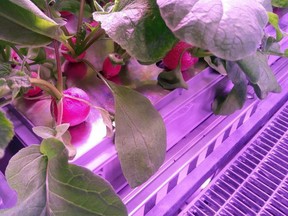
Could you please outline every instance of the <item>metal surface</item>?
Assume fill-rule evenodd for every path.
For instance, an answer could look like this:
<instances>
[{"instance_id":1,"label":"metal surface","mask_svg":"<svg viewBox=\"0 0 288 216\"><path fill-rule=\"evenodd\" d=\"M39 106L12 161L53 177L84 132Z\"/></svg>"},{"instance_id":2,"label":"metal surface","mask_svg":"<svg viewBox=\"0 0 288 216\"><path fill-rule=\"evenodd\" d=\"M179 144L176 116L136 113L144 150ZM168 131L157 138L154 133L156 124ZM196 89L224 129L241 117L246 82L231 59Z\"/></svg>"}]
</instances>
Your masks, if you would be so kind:
<instances>
[{"instance_id":1,"label":"metal surface","mask_svg":"<svg viewBox=\"0 0 288 216\"><path fill-rule=\"evenodd\" d=\"M236 118L235 124L230 124L234 116L232 115L228 117L207 134L195 143L193 143L193 137L186 136L188 144L190 138L190 150L186 147L183 155L175 160L175 163L165 170L166 175L162 177L159 181L168 182L168 190L165 191L165 196L163 196L151 205L153 196L150 196L151 199L141 203L139 198L133 200L134 204L138 201L137 205L131 205L131 215L145 215L149 216L160 215L173 215L177 214L179 210L190 197L195 195L203 183L220 169L240 151L241 149L262 126L288 99L288 92L284 90L281 94L270 95L266 100L260 102L254 101L254 103L258 103L257 109L254 113L248 114L244 113L240 120ZM279 71L277 75L283 88L288 90L287 68L287 59L281 59L278 66ZM164 188L165 184L161 183L153 188L150 188L150 192L156 197L160 196L157 192ZM175 176L176 182L171 180L171 176ZM181 180L177 181L179 175L182 175ZM217 146L213 145L215 140L217 140ZM188 170L184 168L188 166ZM150 206L146 205L150 202ZM176 145L181 145L181 142ZM159 174L157 178L159 179ZM129 207L129 202L127 206Z\"/></svg>"},{"instance_id":2,"label":"metal surface","mask_svg":"<svg viewBox=\"0 0 288 216\"><path fill-rule=\"evenodd\" d=\"M275 215L283 216L288 215L288 123L288 101L283 107L263 128L232 161L221 172L209 187L201 193L201 196L193 201L188 206L180 215L193 215L197 216L220 215Z\"/></svg>"}]
</instances>

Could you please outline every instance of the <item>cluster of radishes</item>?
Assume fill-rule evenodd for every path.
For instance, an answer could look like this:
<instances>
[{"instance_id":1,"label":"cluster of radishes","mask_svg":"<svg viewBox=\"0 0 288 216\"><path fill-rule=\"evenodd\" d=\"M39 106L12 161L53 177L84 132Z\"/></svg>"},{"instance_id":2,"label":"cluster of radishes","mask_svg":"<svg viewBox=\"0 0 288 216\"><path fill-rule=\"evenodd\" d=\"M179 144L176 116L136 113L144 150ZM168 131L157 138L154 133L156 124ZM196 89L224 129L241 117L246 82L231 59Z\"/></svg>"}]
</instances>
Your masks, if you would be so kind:
<instances>
[{"instance_id":1,"label":"cluster of radishes","mask_svg":"<svg viewBox=\"0 0 288 216\"><path fill-rule=\"evenodd\" d=\"M91 106L90 107L89 97L86 92L76 87L72 87L63 91L61 101L62 105L60 109L55 98L52 99L51 106L51 114L58 123L68 123L72 126L78 125L86 120L90 112ZM180 41L171 49L163 59L164 66L169 70L174 70L180 65L181 72L188 69L198 61L198 58L192 56L188 50L192 46L182 41ZM62 44L60 48L61 53L65 60L63 68L63 72L67 79L81 80L86 76L88 68L86 64L83 60L86 55L86 51L79 54L71 53L66 45ZM118 75L121 69L121 56L114 54L110 54L103 62L101 74L107 79L110 79ZM42 90L37 86L32 86L32 88L27 91L25 95L27 97L34 97L40 94ZM97 27L100 24L94 21L88 24L87 32L90 33L93 28ZM72 37L70 45L74 49L77 43L76 37ZM31 72L31 78L37 78L38 74L35 72ZM72 14L69 14L62 12L63 16L69 16Z\"/></svg>"}]
</instances>

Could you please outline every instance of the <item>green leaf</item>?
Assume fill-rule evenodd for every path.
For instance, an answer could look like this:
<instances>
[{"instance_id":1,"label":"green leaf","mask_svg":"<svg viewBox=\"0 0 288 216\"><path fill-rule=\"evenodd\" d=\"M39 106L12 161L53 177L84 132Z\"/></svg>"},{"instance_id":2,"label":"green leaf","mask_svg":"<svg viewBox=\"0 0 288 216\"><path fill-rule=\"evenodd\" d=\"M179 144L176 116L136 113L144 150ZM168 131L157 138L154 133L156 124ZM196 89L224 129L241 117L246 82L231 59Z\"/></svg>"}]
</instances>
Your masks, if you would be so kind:
<instances>
[{"instance_id":1,"label":"green leaf","mask_svg":"<svg viewBox=\"0 0 288 216\"><path fill-rule=\"evenodd\" d=\"M59 11L68 11L77 15L79 14L80 5L80 1L76 0L62 0L60 1L56 1L56 5L55 3L54 8L58 10ZM84 8L84 17L91 17L91 14L92 12L87 3L86 5L85 3ZM38 1L40 0L36 0Z\"/></svg>"},{"instance_id":2,"label":"green leaf","mask_svg":"<svg viewBox=\"0 0 288 216\"><path fill-rule=\"evenodd\" d=\"M129 184L133 188L140 185L151 177L158 169L162 164L164 162L166 150L166 129L162 118L152 105L149 100L137 92L123 86L119 86L111 82L108 82L112 90L115 100L116 111L115 116L116 129L115 134L115 143L123 172Z\"/></svg>"},{"instance_id":3,"label":"green leaf","mask_svg":"<svg viewBox=\"0 0 288 216\"><path fill-rule=\"evenodd\" d=\"M214 54L214 55L223 59L232 61L239 60L256 52L259 45L264 34L263 30L268 21L266 10L259 2L248 0L235 1L227 0L195 0L191 1L175 0L157 0L161 14L167 25L178 38L197 47L208 50Z\"/></svg>"},{"instance_id":4,"label":"green leaf","mask_svg":"<svg viewBox=\"0 0 288 216\"><path fill-rule=\"evenodd\" d=\"M1 98L3 97L9 93L10 93L10 89L8 85L7 84L6 80L2 78L0 78L0 98Z\"/></svg>"},{"instance_id":5,"label":"green leaf","mask_svg":"<svg viewBox=\"0 0 288 216\"><path fill-rule=\"evenodd\" d=\"M187 84L183 78L181 71L181 69L179 66L175 69L170 71L164 71L159 74L157 80L158 80L158 84L164 88L164 89L173 90L177 88L181 88L188 89L188 85Z\"/></svg>"},{"instance_id":6,"label":"green leaf","mask_svg":"<svg viewBox=\"0 0 288 216\"><path fill-rule=\"evenodd\" d=\"M204 59L210 67L217 71L218 72L223 75L227 75L227 72L225 67L226 63L225 60L219 58L214 56L208 56L204 57Z\"/></svg>"},{"instance_id":7,"label":"green leaf","mask_svg":"<svg viewBox=\"0 0 288 216\"><path fill-rule=\"evenodd\" d=\"M275 7L288 7L288 0L272 0L272 5Z\"/></svg>"},{"instance_id":8,"label":"green leaf","mask_svg":"<svg viewBox=\"0 0 288 216\"><path fill-rule=\"evenodd\" d=\"M1 216L20 215L24 216L39 215L71 216L88 215L112 215L126 215L127 213L124 205L107 182L87 169L74 165L68 163L68 155L63 143L55 139L51 138L42 142L41 146L37 145L32 145L21 150L11 159L6 171L6 178L11 187L17 191L18 195L18 201L15 207L0 212Z\"/></svg>"},{"instance_id":9,"label":"green leaf","mask_svg":"<svg viewBox=\"0 0 288 216\"><path fill-rule=\"evenodd\" d=\"M10 74L11 70L11 65L8 63L2 63L1 61L0 68L0 78L4 78Z\"/></svg>"},{"instance_id":10,"label":"green leaf","mask_svg":"<svg viewBox=\"0 0 288 216\"><path fill-rule=\"evenodd\" d=\"M265 11L272 12L273 11L272 7L271 0L257 0L259 3L263 5L263 7L267 10Z\"/></svg>"},{"instance_id":11,"label":"green leaf","mask_svg":"<svg viewBox=\"0 0 288 216\"><path fill-rule=\"evenodd\" d=\"M274 37L269 36L265 36L262 41L263 41L262 44L262 51L265 52L271 53L274 54L279 54L283 53L281 51L281 47L279 43L278 43Z\"/></svg>"},{"instance_id":12,"label":"green leaf","mask_svg":"<svg viewBox=\"0 0 288 216\"><path fill-rule=\"evenodd\" d=\"M33 127L32 129L35 134L43 139L46 139L51 138L56 136L56 131L53 129L49 127L43 126L35 126L37 127Z\"/></svg>"},{"instance_id":13,"label":"green leaf","mask_svg":"<svg viewBox=\"0 0 288 216\"><path fill-rule=\"evenodd\" d=\"M244 73L243 72L235 62L226 62L226 65L227 75L234 85L232 89L226 97L219 97L213 102L212 107L214 113L220 115L229 115L242 108L246 100L247 90L247 80Z\"/></svg>"},{"instance_id":14,"label":"green leaf","mask_svg":"<svg viewBox=\"0 0 288 216\"><path fill-rule=\"evenodd\" d=\"M12 139L14 135L14 130L13 125L10 120L7 119L3 112L0 111L0 138L1 136L0 143L0 160L4 155L4 151L7 146Z\"/></svg>"},{"instance_id":15,"label":"green leaf","mask_svg":"<svg viewBox=\"0 0 288 216\"><path fill-rule=\"evenodd\" d=\"M278 41L282 40L284 36L283 35L281 30L279 26L279 18L277 14L270 12L268 12L269 22L275 29L276 31L276 40Z\"/></svg>"},{"instance_id":16,"label":"green leaf","mask_svg":"<svg viewBox=\"0 0 288 216\"><path fill-rule=\"evenodd\" d=\"M69 123L66 123L58 125L55 127L56 137L57 138L62 137L67 131L69 129L70 125Z\"/></svg>"},{"instance_id":17,"label":"green leaf","mask_svg":"<svg viewBox=\"0 0 288 216\"><path fill-rule=\"evenodd\" d=\"M28 52L26 57L35 62L37 62L41 61L46 60L46 53L44 48L42 47L38 48L30 48L29 47Z\"/></svg>"},{"instance_id":18,"label":"green leaf","mask_svg":"<svg viewBox=\"0 0 288 216\"><path fill-rule=\"evenodd\" d=\"M27 0L0 0L0 39L11 43L19 45L32 46L38 46L45 45L51 42L51 39L55 39L59 40L62 33L58 24L48 17L35 5L31 1ZM6 27L9 26L9 28Z\"/></svg>"},{"instance_id":19,"label":"green leaf","mask_svg":"<svg viewBox=\"0 0 288 216\"><path fill-rule=\"evenodd\" d=\"M6 79L7 84L11 90L12 92L12 98L14 99L17 97L21 90L21 88L28 88L32 85L31 84L29 80L29 76L23 72L21 71L13 71Z\"/></svg>"},{"instance_id":20,"label":"green leaf","mask_svg":"<svg viewBox=\"0 0 288 216\"><path fill-rule=\"evenodd\" d=\"M277 93L281 91L281 88L276 79L269 65L268 66L267 56L259 52L256 52L256 53L243 59L239 61L237 61L237 63L246 75L248 79L251 83L253 87L255 92L260 99L264 99L268 94L270 92L272 92Z\"/></svg>"},{"instance_id":21,"label":"green leaf","mask_svg":"<svg viewBox=\"0 0 288 216\"><path fill-rule=\"evenodd\" d=\"M132 56L143 62L155 62L163 58L168 51L173 47L177 40L169 29L168 29L160 15L159 9L155 1L156 0L122 0L116 11L109 14L94 13L93 16L95 20L101 22L101 26L109 36Z\"/></svg>"}]
</instances>

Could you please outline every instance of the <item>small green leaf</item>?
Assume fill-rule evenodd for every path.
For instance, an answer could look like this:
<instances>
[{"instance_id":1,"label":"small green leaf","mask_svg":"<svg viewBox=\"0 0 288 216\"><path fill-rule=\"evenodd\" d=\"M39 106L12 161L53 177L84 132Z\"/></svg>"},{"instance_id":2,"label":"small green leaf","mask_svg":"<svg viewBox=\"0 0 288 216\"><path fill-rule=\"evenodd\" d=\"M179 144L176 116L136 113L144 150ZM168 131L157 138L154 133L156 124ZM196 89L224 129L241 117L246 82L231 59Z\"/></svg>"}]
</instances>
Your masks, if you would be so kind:
<instances>
[{"instance_id":1,"label":"small green leaf","mask_svg":"<svg viewBox=\"0 0 288 216\"><path fill-rule=\"evenodd\" d=\"M281 30L279 26L279 18L277 14L271 12L267 12L268 14L269 19L269 23L273 26L276 31L276 40L278 41L282 40L284 36L283 35Z\"/></svg>"},{"instance_id":2,"label":"small green leaf","mask_svg":"<svg viewBox=\"0 0 288 216\"><path fill-rule=\"evenodd\" d=\"M37 127L33 127L32 129L35 134L43 139L45 139L55 137L56 133L55 130L49 127L43 126L35 126Z\"/></svg>"},{"instance_id":3,"label":"small green leaf","mask_svg":"<svg viewBox=\"0 0 288 216\"><path fill-rule=\"evenodd\" d=\"M35 62L37 62L41 61L46 60L46 53L44 48L42 47L38 48L30 48L29 47L28 52L26 57Z\"/></svg>"},{"instance_id":4,"label":"small green leaf","mask_svg":"<svg viewBox=\"0 0 288 216\"><path fill-rule=\"evenodd\" d=\"M29 76L23 72L21 71L13 71L6 79L7 84L11 90L12 92L12 97L13 99L17 98L22 88L28 88L32 85L31 84L29 80Z\"/></svg>"},{"instance_id":5,"label":"small green leaf","mask_svg":"<svg viewBox=\"0 0 288 216\"><path fill-rule=\"evenodd\" d=\"M5 210L0 210L1 216L19 215L23 216L40 215L70 216L89 215L102 215L116 216L127 215L126 209L120 198L116 194L108 182L86 169L75 165L69 164L67 151L62 142L52 138L42 141L41 145L32 145L21 150L11 159L6 171L7 180L10 185L18 194L18 202L13 208Z\"/></svg>"},{"instance_id":6,"label":"small green leaf","mask_svg":"<svg viewBox=\"0 0 288 216\"><path fill-rule=\"evenodd\" d=\"M235 62L226 62L227 75L234 85L231 91L224 97L220 96L213 102L212 107L214 113L218 115L229 115L242 108L246 100L247 90L247 80L244 73L243 72Z\"/></svg>"},{"instance_id":7,"label":"small green leaf","mask_svg":"<svg viewBox=\"0 0 288 216\"><path fill-rule=\"evenodd\" d=\"M105 123L106 129L106 136L108 137L112 137L113 133L113 129L114 129L111 118L110 119L110 115L109 112L103 109L98 109L99 113L100 113L103 120L104 125Z\"/></svg>"},{"instance_id":8,"label":"small green leaf","mask_svg":"<svg viewBox=\"0 0 288 216\"><path fill-rule=\"evenodd\" d=\"M237 63L246 75L248 79L251 83L253 87L255 92L260 99L264 99L268 94L270 92L272 92L277 93L281 91L281 88L276 79L269 65L268 64L267 56L259 52L256 52L256 53L243 59L239 61L237 61Z\"/></svg>"},{"instance_id":9,"label":"small green leaf","mask_svg":"<svg viewBox=\"0 0 288 216\"><path fill-rule=\"evenodd\" d=\"M8 85L7 84L6 80L2 78L0 78L0 98L1 98L10 93L10 89Z\"/></svg>"},{"instance_id":10,"label":"small green leaf","mask_svg":"<svg viewBox=\"0 0 288 216\"><path fill-rule=\"evenodd\" d=\"M10 74L11 70L11 65L8 63L1 63L0 66L0 78L4 78Z\"/></svg>"},{"instance_id":11,"label":"small green leaf","mask_svg":"<svg viewBox=\"0 0 288 216\"><path fill-rule=\"evenodd\" d=\"M288 0L272 0L272 5L275 7L282 7L280 8L284 7L282 8L288 7Z\"/></svg>"},{"instance_id":12,"label":"small green leaf","mask_svg":"<svg viewBox=\"0 0 288 216\"><path fill-rule=\"evenodd\" d=\"M52 39L57 39L58 41L63 34L58 24L48 17L35 5L31 1L27 0L0 0L0 40L6 41L15 44L19 45L34 46L38 46L45 45L51 42ZM9 28L6 27L9 26Z\"/></svg>"},{"instance_id":13,"label":"small green leaf","mask_svg":"<svg viewBox=\"0 0 288 216\"><path fill-rule=\"evenodd\" d=\"M211 52L216 56L226 60L234 61L239 60L256 52L264 34L264 28L268 21L267 13L264 7L257 1L245 0L238 1L224 0L197 0L192 1L174 0L157 0L157 3L160 9L161 15L167 25L174 34L177 37L181 40Z\"/></svg>"},{"instance_id":14,"label":"small green leaf","mask_svg":"<svg viewBox=\"0 0 288 216\"><path fill-rule=\"evenodd\" d=\"M115 134L115 143L123 172L129 184L133 188L140 185L147 180L157 171L164 161L166 149L166 129L162 118L152 105L149 100L137 92L126 87L117 85L111 82L108 82L112 90L115 100L116 111L115 116L116 129Z\"/></svg>"},{"instance_id":15,"label":"small green leaf","mask_svg":"<svg viewBox=\"0 0 288 216\"><path fill-rule=\"evenodd\" d=\"M65 124L57 125L55 128L56 136L54 137L58 138L62 137L64 134L65 133L66 133L70 126L70 124L68 123L63 123Z\"/></svg>"},{"instance_id":16,"label":"small green leaf","mask_svg":"<svg viewBox=\"0 0 288 216\"><path fill-rule=\"evenodd\" d=\"M262 44L262 49L260 49L264 52L272 53L271 52L273 53L271 54L281 54L281 47L279 43L278 43L274 37L269 36L265 36L262 41L263 41Z\"/></svg>"},{"instance_id":17,"label":"small green leaf","mask_svg":"<svg viewBox=\"0 0 288 216\"><path fill-rule=\"evenodd\" d=\"M7 119L3 112L0 111L0 138L1 136L0 143L0 160L4 155L4 151L7 146L12 139L14 135L14 130L13 125L11 121Z\"/></svg>"},{"instance_id":18,"label":"small green leaf","mask_svg":"<svg viewBox=\"0 0 288 216\"><path fill-rule=\"evenodd\" d=\"M204 59L210 67L217 71L218 72L223 75L227 75L227 72L225 67L226 63L225 60L219 58L214 56L208 56L204 57Z\"/></svg>"},{"instance_id":19,"label":"small green leaf","mask_svg":"<svg viewBox=\"0 0 288 216\"><path fill-rule=\"evenodd\" d=\"M187 84L183 78L180 67L177 67L176 69L169 71L164 71L159 74L157 80L158 80L158 84L164 88L165 89L169 90L173 90L177 88L181 88L188 89L188 85Z\"/></svg>"},{"instance_id":20,"label":"small green leaf","mask_svg":"<svg viewBox=\"0 0 288 216\"><path fill-rule=\"evenodd\" d=\"M93 16L95 20L101 22L101 26L109 36L132 56L143 62L156 62L162 59L165 55L173 46L178 41L165 24L160 14L159 9L155 1L156 0L122 0L112 13L107 14L99 13L94 13Z\"/></svg>"}]
</instances>

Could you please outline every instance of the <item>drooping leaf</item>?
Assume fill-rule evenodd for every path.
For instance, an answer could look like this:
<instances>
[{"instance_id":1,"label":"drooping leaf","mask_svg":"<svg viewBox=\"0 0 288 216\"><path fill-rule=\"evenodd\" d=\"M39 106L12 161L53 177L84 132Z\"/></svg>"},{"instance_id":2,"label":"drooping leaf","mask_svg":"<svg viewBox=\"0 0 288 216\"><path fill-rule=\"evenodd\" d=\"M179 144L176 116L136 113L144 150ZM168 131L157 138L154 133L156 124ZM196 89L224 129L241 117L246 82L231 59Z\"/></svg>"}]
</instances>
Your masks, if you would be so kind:
<instances>
[{"instance_id":1,"label":"drooping leaf","mask_svg":"<svg viewBox=\"0 0 288 216\"><path fill-rule=\"evenodd\" d=\"M276 31L276 40L278 41L282 40L283 36L284 37L281 30L279 26L279 18L277 14L270 12L268 12L269 22L275 29Z\"/></svg>"},{"instance_id":2,"label":"drooping leaf","mask_svg":"<svg viewBox=\"0 0 288 216\"><path fill-rule=\"evenodd\" d=\"M62 143L56 139L50 138L42 142L41 146L37 145L32 145L21 150L11 159L6 171L7 180L11 187L17 191L18 195L18 201L15 207L0 212L1 216L20 215L24 216L39 215L51 215L60 216L67 215L72 216L87 215L118 215L126 215L126 209L120 199L115 193L110 185L103 179L95 175L90 171L84 168L74 165L68 163L68 156L67 151Z\"/></svg>"},{"instance_id":3,"label":"drooping leaf","mask_svg":"<svg viewBox=\"0 0 288 216\"><path fill-rule=\"evenodd\" d=\"M210 67L217 71L218 72L223 75L227 75L226 66L226 62L224 60L214 56L208 56L204 57L204 59Z\"/></svg>"},{"instance_id":4,"label":"drooping leaf","mask_svg":"<svg viewBox=\"0 0 288 216\"><path fill-rule=\"evenodd\" d=\"M0 138L1 136L0 143L0 160L4 155L4 151L7 146L12 139L14 135L14 130L12 122L9 120L7 118L1 110L0 111Z\"/></svg>"},{"instance_id":5,"label":"drooping leaf","mask_svg":"<svg viewBox=\"0 0 288 216\"><path fill-rule=\"evenodd\" d=\"M268 66L267 56L259 52L256 52L256 53L243 59L239 61L236 62L246 75L248 79L251 83L257 96L261 99L263 99L267 96L269 92L272 92L277 93L281 91L281 88L276 79L269 65Z\"/></svg>"},{"instance_id":6,"label":"drooping leaf","mask_svg":"<svg viewBox=\"0 0 288 216\"><path fill-rule=\"evenodd\" d=\"M193 0L189 1L177 0L157 0L161 14L167 25L171 30L179 39L198 47L209 50L211 52L216 56L226 60L235 61L243 58L256 52L259 45L264 34L263 30L268 21L266 10L259 2L248 0L235 1L227 0Z\"/></svg>"},{"instance_id":7,"label":"drooping leaf","mask_svg":"<svg viewBox=\"0 0 288 216\"><path fill-rule=\"evenodd\" d=\"M148 99L141 95L141 94L123 86L119 86L110 82L109 83L115 99L115 110L116 108L115 119L116 128L115 135L115 143L118 154L123 172L129 184L133 188L140 185L153 175L164 162L166 149L166 131L164 123L159 113L157 112Z\"/></svg>"},{"instance_id":8,"label":"drooping leaf","mask_svg":"<svg viewBox=\"0 0 288 216\"><path fill-rule=\"evenodd\" d=\"M158 84L164 88L165 89L169 90L173 90L177 88L181 88L188 89L188 85L187 84L183 78L180 67L177 67L176 69L169 71L164 71L159 74L157 80L158 80Z\"/></svg>"},{"instance_id":9,"label":"drooping leaf","mask_svg":"<svg viewBox=\"0 0 288 216\"><path fill-rule=\"evenodd\" d=\"M264 38L263 36L262 45L262 51L264 52L271 53L276 55L277 54L282 54L281 50L281 46L280 45L276 40L274 37L269 36L265 36Z\"/></svg>"},{"instance_id":10,"label":"drooping leaf","mask_svg":"<svg viewBox=\"0 0 288 216\"><path fill-rule=\"evenodd\" d=\"M8 42L19 45L32 46L38 46L45 45L51 42L51 39L57 39L59 40L62 33L58 24L48 17L35 5L29 0L0 0L0 40Z\"/></svg>"},{"instance_id":11,"label":"drooping leaf","mask_svg":"<svg viewBox=\"0 0 288 216\"><path fill-rule=\"evenodd\" d=\"M160 15L159 9L155 1L156 0L124 0L119 3L116 11L108 14L94 13L93 16L95 20L101 22L101 27L105 30L108 35L132 56L143 62L156 62L163 58L168 51L173 47L177 40L169 29L168 29Z\"/></svg>"},{"instance_id":12,"label":"drooping leaf","mask_svg":"<svg viewBox=\"0 0 288 216\"><path fill-rule=\"evenodd\" d=\"M288 7L288 0L272 0L272 5L275 7L279 7L283 8Z\"/></svg>"},{"instance_id":13,"label":"drooping leaf","mask_svg":"<svg viewBox=\"0 0 288 216\"><path fill-rule=\"evenodd\" d=\"M227 75L234 85L231 91L225 96L216 98L212 105L213 112L218 115L229 115L242 108L246 100L247 90L247 80L245 75L243 72L235 62L226 62L226 65Z\"/></svg>"}]
</instances>

